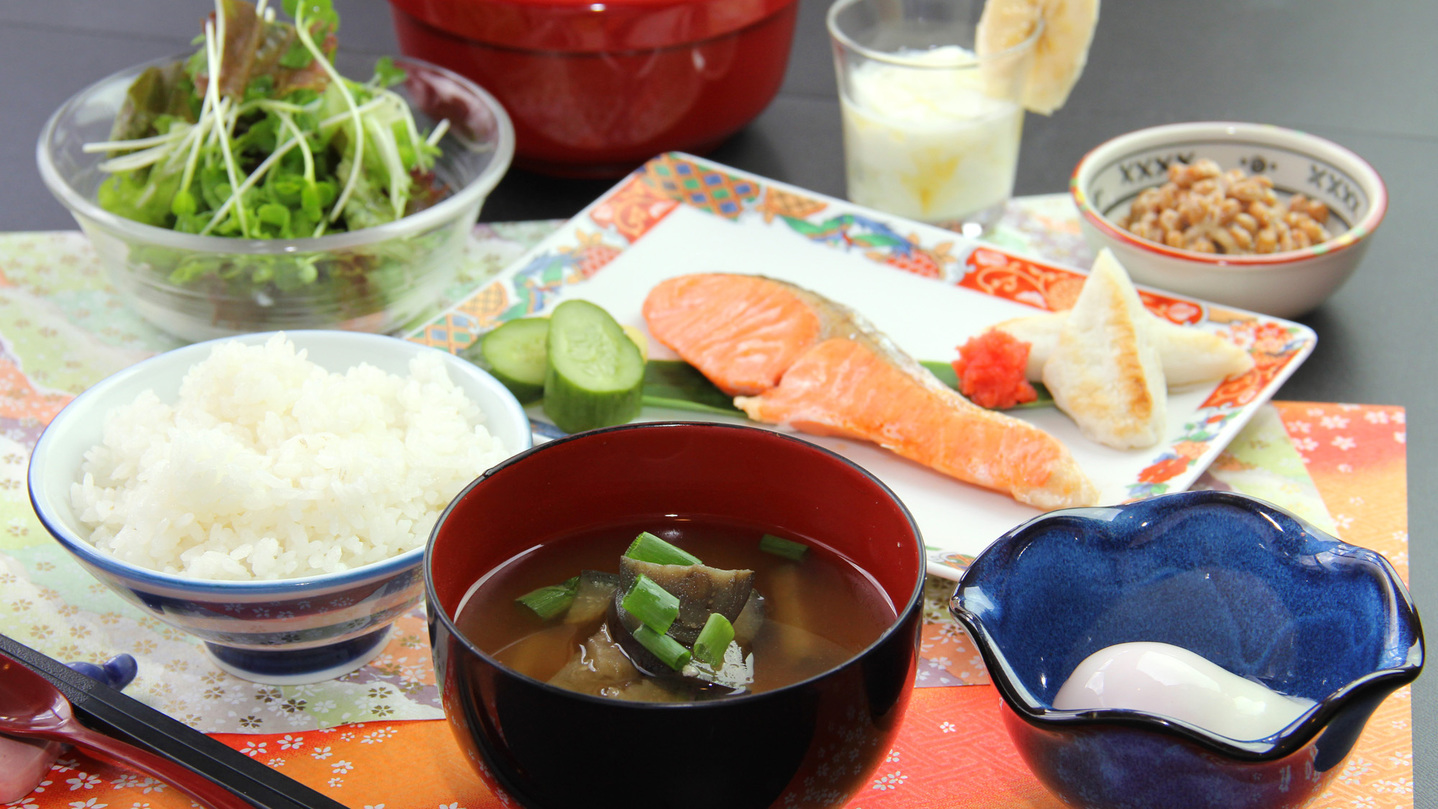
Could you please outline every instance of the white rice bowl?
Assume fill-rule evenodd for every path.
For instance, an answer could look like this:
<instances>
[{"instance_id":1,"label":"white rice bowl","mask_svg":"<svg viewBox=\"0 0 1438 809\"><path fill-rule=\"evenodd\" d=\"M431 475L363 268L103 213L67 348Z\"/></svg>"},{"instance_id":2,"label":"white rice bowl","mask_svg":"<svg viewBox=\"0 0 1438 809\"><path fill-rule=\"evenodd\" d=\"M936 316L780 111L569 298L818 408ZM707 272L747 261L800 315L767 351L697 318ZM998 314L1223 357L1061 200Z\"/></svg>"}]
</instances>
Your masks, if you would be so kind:
<instances>
[{"instance_id":1,"label":"white rice bowl","mask_svg":"<svg viewBox=\"0 0 1438 809\"><path fill-rule=\"evenodd\" d=\"M423 353L410 360L405 378L362 363L342 373L330 372L312 362L281 334L258 346L224 341L184 376L177 403L162 402L151 390L106 415L102 441L85 454L81 481L71 487L72 505L95 547L127 563L162 572L215 580L266 580L300 578L351 570L422 546L441 511L474 477L510 454L485 427L484 413L450 378L438 356Z\"/></svg>"}]
</instances>

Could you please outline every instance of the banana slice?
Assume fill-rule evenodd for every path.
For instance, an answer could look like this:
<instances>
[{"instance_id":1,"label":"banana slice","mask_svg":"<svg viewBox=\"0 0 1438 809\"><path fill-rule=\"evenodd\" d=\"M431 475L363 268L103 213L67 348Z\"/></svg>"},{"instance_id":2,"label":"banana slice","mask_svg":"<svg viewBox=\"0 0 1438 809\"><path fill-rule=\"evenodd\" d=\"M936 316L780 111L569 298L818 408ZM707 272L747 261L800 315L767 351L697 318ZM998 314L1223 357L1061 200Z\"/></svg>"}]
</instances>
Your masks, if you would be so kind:
<instances>
[{"instance_id":1,"label":"banana slice","mask_svg":"<svg viewBox=\"0 0 1438 809\"><path fill-rule=\"evenodd\" d=\"M1100 0L986 0L977 28L976 49L979 56L998 52L1021 43L1031 35L1042 18L1044 27L1035 46L1035 52L1025 88L1024 105L1029 111L1049 115L1063 105L1083 70L1098 18Z\"/></svg>"}]
</instances>

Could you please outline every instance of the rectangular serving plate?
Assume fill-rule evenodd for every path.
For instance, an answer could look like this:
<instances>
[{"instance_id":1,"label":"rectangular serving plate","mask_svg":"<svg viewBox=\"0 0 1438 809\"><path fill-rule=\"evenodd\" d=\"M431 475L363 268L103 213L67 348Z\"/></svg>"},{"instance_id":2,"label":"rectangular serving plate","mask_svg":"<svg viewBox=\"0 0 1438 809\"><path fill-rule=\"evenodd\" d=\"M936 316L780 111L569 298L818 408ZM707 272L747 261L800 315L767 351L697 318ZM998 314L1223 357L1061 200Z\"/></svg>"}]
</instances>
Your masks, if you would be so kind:
<instances>
[{"instance_id":1,"label":"rectangular serving plate","mask_svg":"<svg viewBox=\"0 0 1438 809\"><path fill-rule=\"evenodd\" d=\"M795 283L854 308L917 360L952 361L960 344L1002 320L1071 306L1086 273L986 244L943 229L894 217L678 152L652 159L465 299L410 335L410 339L457 352L503 321L547 312L564 299L581 298L605 307L620 323L645 329L640 307L649 291L660 280L687 273L720 272L759 274ZM1062 439L1100 490L1103 504L1187 489L1312 351L1317 336L1305 325L1140 287L1148 309L1176 323L1217 332L1245 347L1256 359L1255 369L1243 376L1169 392L1167 436L1155 447L1123 452L1083 438L1069 417L1052 407L1009 411ZM912 512L924 537L930 574L956 580L972 558L997 537L1040 513L999 493L962 483L863 441L798 434L854 461L884 481ZM704 420L744 422L743 418L646 407L640 420ZM675 359L673 352L651 339L651 358ZM542 423L542 410L535 404L530 416Z\"/></svg>"}]
</instances>

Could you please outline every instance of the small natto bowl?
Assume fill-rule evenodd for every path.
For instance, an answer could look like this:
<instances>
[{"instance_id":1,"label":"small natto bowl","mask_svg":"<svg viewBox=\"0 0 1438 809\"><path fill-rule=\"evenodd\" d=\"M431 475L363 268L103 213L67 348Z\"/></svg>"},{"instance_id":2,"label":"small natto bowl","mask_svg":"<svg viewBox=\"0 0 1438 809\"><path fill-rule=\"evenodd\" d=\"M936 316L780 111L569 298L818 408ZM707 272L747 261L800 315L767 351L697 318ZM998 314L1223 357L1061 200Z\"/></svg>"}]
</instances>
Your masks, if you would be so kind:
<instances>
[{"instance_id":1,"label":"small natto bowl","mask_svg":"<svg viewBox=\"0 0 1438 809\"><path fill-rule=\"evenodd\" d=\"M1314 135L1272 125L1237 122L1193 122L1156 126L1120 135L1094 148L1081 159L1070 178L1070 193L1079 210L1081 231L1094 251L1110 247L1135 282L1225 305L1286 318L1307 314L1325 301L1353 275L1387 210L1387 189L1376 169L1349 149ZM1305 248L1267 254L1241 255L1214 254L1174 248L1136 236L1117 224L1141 191L1167 183L1167 166L1191 163L1204 158L1212 159L1224 170L1237 169L1271 178L1280 202L1299 192L1328 206L1328 241Z\"/></svg>"},{"instance_id":2,"label":"small natto bowl","mask_svg":"<svg viewBox=\"0 0 1438 809\"><path fill-rule=\"evenodd\" d=\"M60 411L38 439L28 470L29 498L41 523L82 568L143 612L202 641L207 654L218 667L245 680L274 684L312 683L335 678L362 666L382 650L393 622L418 604L422 591L423 537L416 547L388 559L338 573L279 580L218 581L156 571L125 562L93 546L71 503L71 486L79 481L84 454L101 441L106 413L131 403L143 390L153 390L162 401L175 402L182 379L191 367L207 358L215 343L236 340L252 345L266 343L274 333L258 333L185 346L150 358L110 376L80 394ZM512 454L533 444L527 416L513 395L488 373L447 352L393 337L345 331L294 331L284 335L313 362L335 373L364 362L390 374L407 375L409 359L424 351L439 354L451 380L484 412L486 429Z\"/></svg>"},{"instance_id":3,"label":"small natto bowl","mask_svg":"<svg viewBox=\"0 0 1438 809\"><path fill-rule=\"evenodd\" d=\"M487 91L461 75L413 57L393 60L407 78L391 88L408 103L420 129L432 130L441 119L450 121L432 171L451 193L432 206L387 223L348 232L296 239L250 239L183 233L121 217L99 206L96 192L109 175L99 169L107 154L84 151L86 143L107 141L127 89L145 69L188 57L187 53L132 67L108 76L73 96L52 115L38 139L37 162L42 179L87 235L108 278L135 312L158 328L190 342L261 331L327 329L398 333L436 310L455 280L463 252L484 201L510 166L516 141L507 111ZM344 77L363 81L372 76L375 58L340 52L333 63ZM269 273L270 280L256 280L251 273ZM314 273L308 282L286 281Z\"/></svg>"},{"instance_id":4,"label":"small natto bowl","mask_svg":"<svg viewBox=\"0 0 1438 809\"><path fill-rule=\"evenodd\" d=\"M1044 785L1070 805L1102 809L1283 809L1302 806L1323 790L1340 771L1372 712L1391 692L1417 678L1423 662L1422 629L1404 585L1389 562L1376 552L1341 542L1271 504L1233 493L1202 491L1165 495L1114 507L1060 510L1035 518L1001 537L978 557L963 576L949 606L978 645L1005 706L1004 722L1021 756ZM1059 710L1051 707L1056 694L1079 663L1096 650L1130 641L1164 642L1187 649L1236 674L1316 704L1280 732L1247 742L1222 736L1188 722L1133 710Z\"/></svg>"},{"instance_id":5,"label":"small natto bowl","mask_svg":"<svg viewBox=\"0 0 1438 809\"><path fill-rule=\"evenodd\" d=\"M919 531L904 505L875 477L829 450L777 432L739 425L649 422L580 433L539 445L490 470L457 497L435 527L425 560L430 637L445 714L465 755L489 787L527 807L597 806L619 802L646 807L839 806L855 793L889 750L914 687L925 568ZM898 614L877 639L848 662L809 679L770 691L701 702L650 704L598 697L561 689L506 668L460 633L454 620L464 598L479 578L540 543L598 526L664 518L726 519L784 535L817 538L869 574Z\"/></svg>"}]
</instances>

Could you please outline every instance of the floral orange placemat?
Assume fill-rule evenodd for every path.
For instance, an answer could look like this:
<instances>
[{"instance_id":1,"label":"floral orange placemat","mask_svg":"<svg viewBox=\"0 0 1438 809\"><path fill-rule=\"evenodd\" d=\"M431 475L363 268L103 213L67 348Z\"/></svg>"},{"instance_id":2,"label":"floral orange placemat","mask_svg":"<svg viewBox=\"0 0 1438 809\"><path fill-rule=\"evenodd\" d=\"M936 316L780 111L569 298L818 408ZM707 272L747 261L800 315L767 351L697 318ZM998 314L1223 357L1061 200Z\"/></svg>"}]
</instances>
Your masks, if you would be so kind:
<instances>
[{"instance_id":1,"label":"floral orange placemat","mask_svg":"<svg viewBox=\"0 0 1438 809\"><path fill-rule=\"evenodd\" d=\"M379 721L288 733L217 735L222 741L357 809L479 809L505 805L480 783L456 746L446 723L435 721ZM856 809L935 807L1059 808L1022 764L999 722L1000 701L992 686L917 688L897 743L850 806ZM1398 407L1278 402L1274 407L1298 456L1322 496L1338 534L1346 540L1382 551L1407 576L1405 412ZM1323 809L1407 809L1413 806L1411 696L1405 687L1381 705L1339 777L1314 806ZM41 790L17 805L47 807L154 809L189 806L189 801L155 782L72 753L60 759ZM938 608L950 583L936 580L931 588L931 608L924 632L924 658L961 674L980 667L961 632ZM1214 475L1254 473L1243 451L1223 455ZM423 626L412 616L402 624L398 648L422 645Z\"/></svg>"},{"instance_id":2,"label":"floral orange placemat","mask_svg":"<svg viewBox=\"0 0 1438 809\"><path fill-rule=\"evenodd\" d=\"M88 242L78 233L0 234L0 624L6 633L62 659L100 659L119 651L135 651L148 671L128 691L352 807L472 809L502 805L475 778L442 722L438 711L422 616L405 616L384 653L356 675L329 684L278 688L240 682L204 663L191 640L129 610L101 585L73 575L73 565L44 536L25 497L24 468L38 431L69 398L107 374L177 343L126 310L103 278ZM1407 566L1404 411L1395 407L1279 403L1261 410L1198 485L1236 489L1277 502L1349 540L1383 551L1402 572ZM852 807L1057 807L1018 760L998 722L999 703L977 655L942 607L953 582L932 580L918 685L899 740ZM1413 806L1409 693L1405 689L1383 704L1336 784L1316 806L1384 809ZM140 809L191 805L162 784L77 754L65 755L39 790L16 805ZM1083 267L1090 261L1066 195L1017 199L990 241ZM458 296L542 239L558 222L479 226L451 297ZM117 648L122 639L136 640L144 649Z\"/></svg>"}]
</instances>

